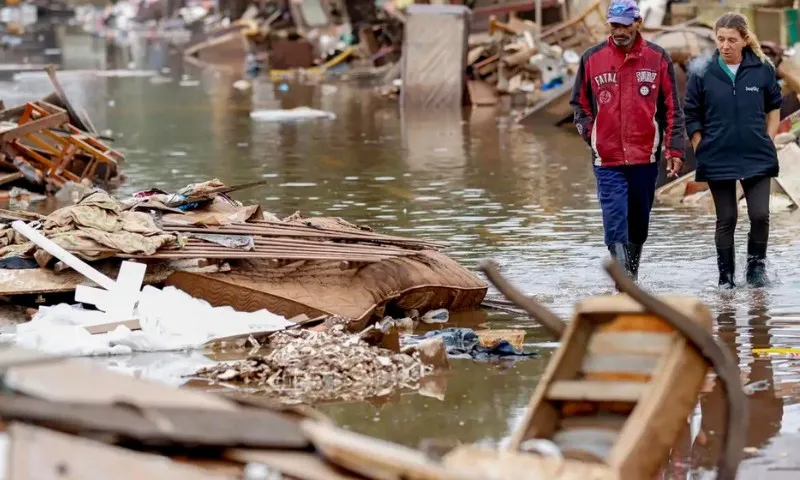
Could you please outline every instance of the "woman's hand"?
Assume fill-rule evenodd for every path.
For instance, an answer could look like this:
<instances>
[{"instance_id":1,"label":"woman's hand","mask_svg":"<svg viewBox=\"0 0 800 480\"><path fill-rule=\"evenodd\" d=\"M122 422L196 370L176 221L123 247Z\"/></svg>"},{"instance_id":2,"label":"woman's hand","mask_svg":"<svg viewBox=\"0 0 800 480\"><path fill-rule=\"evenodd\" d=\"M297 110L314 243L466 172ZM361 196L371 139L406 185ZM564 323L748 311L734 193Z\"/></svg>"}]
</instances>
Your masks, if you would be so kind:
<instances>
[{"instance_id":1,"label":"woman's hand","mask_svg":"<svg viewBox=\"0 0 800 480\"><path fill-rule=\"evenodd\" d=\"M698 131L692 134L691 141L693 150L696 154L697 148L702 138L702 132Z\"/></svg>"}]
</instances>

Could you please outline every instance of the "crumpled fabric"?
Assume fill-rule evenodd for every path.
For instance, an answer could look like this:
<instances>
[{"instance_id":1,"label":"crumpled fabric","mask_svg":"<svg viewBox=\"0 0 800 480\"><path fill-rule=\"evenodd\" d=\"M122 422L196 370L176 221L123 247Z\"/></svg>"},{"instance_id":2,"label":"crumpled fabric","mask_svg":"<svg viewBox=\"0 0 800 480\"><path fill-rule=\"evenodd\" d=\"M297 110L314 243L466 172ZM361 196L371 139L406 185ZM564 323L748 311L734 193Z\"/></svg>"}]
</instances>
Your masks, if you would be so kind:
<instances>
[{"instance_id":1,"label":"crumpled fabric","mask_svg":"<svg viewBox=\"0 0 800 480\"><path fill-rule=\"evenodd\" d=\"M421 336L417 336L406 340L406 344L415 344L428 339L439 338L443 340L448 357L483 360L495 357L524 357L538 355L534 352L526 352L518 350L506 340L501 340L489 348L482 346L477 335L472 329L452 327L443 329L430 331Z\"/></svg>"},{"instance_id":2,"label":"crumpled fabric","mask_svg":"<svg viewBox=\"0 0 800 480\"><path fill-rule=\"evenodd\" d=\"M152 255L162 248L174 246L183 247L183 239L177 234L166 233L157 226L153 218L148 213L132 211L124 211L121 203L102 190L95 190L83 197L78 204L62 208L47 216L42 222L42 234L60 246L87 260L95 260L112 256L119 253ZM0 258L4 258L25 255L34 255L38 247L23 236L9 228L0 231Z\"/></svg>"}]
</instances>

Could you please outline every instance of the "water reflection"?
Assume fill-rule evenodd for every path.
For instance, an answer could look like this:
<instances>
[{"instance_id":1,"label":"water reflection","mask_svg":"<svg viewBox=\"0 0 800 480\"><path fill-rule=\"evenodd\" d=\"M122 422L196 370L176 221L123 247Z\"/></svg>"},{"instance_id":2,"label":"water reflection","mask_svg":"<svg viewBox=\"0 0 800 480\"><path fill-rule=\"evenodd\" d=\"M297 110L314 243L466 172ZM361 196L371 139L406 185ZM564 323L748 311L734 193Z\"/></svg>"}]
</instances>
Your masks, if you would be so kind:
<instances>
[{"instance_id":1,"label":"water reflection","mask_svg":"<svg viewBox=\"0 0 800 480\"><path fill-rule=\"evenodd\" d=\"M114 147L125 153L128 182L118 193L124 194L153 186L171 190L216 176L228 184L266 179L267 185L235 194L239 200L259 203L279 216L294 213L334 215L381 230L445 241L451 245L447 252L472 269L481 258L493 258L522 289L543 299L558 314L568 319L576 301L589 295L612 292L612 284L599 267L607 252L602 243L602 226L587 147L568 131L543 127L521 129L496 118L493 109L479 108L434 119L408 116L369 90L327 85L273 85L260 78L245 92L232 88L237 76L181 66L167 49L141 68L169 68L169 82L155 82L150 78L106 78L90 73L62 73L61 78L68 95L78 107L86 109L99 129L110 129L117 137ZM656 207L640 270L641 285L656 292L696 295L717 314L717 333L738 359L746 382L768 380L769 386L751 397L749 446L760 448L767 459L747 460L743 468L763 472L764 464L785 466L781 455L797 437L798 360L788 357L760 357L752 354L753 347L798 346L798 232L798 212L773 217L768 266L775 284L761 293L743 287L732 293L717 292L713 236L714 216L683 209ZM519 421L553 348L541 329L527 320L495 314L484 320L492 327L526 328L528 347L538 349L542 357L509 365L457 362L444 382L431 383L426 396L407 394L385 404L328 405L323 409L341 423L359 431L415 446L422 437L447 437L465 441L503 443ZM675 452L670 478L694 465L707 470L714 465L722 419L722 391L711 383ZM301 105L334 112L338 119L290 123L251 122L250 109L293 108ZM39 98L51 92L46 76L30 76L24 82L2 83L6 105ZM740 276L744 269L746 222L736 232Z\"/></svg>"}]
</instances>

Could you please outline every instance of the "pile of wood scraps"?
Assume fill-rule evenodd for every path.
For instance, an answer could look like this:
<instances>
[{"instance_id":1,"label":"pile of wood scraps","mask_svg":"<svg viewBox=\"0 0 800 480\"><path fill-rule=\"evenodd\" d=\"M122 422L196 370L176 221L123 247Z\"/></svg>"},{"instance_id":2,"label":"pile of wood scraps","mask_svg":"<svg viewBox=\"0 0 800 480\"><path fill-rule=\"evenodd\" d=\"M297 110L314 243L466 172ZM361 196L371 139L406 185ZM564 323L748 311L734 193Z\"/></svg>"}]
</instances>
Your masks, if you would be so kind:
<instances>
[{"instance_id":1,"label":"pile of wood scraps","mask_svg":"<svg viewBox=\"0 0 800 480\"><path fill-rule=\"evenodd\" d=\"M6 184L23 179L36 190L52 192L57 191L68 182L109 185L120 175L119 167L124 157L91 135L78 129L70 123L67 111L44 101L35 101L0 112L0 151L0 165L5 173L1 181Z\"/></svg>"},{"instance_id":2,"label":"pile of wood scraps","mask_svg":"<svg viewBox=\"0 0 800 480\"><path fill-rule=\"evenodd\" d=\"M56 77L53 66L47 66L46 71L54 87L54 92L43 99L8 108L2 105L0 113L0 186L7 188L15 185L39 192L55 193L70 182L90 186L97 185L110 186L122 180L120 167L124 160L123 155L103 143L86 115L80 116L66 97Z\"/></svg>"},{"instance_id":3,"label":"pile of wood scraps","mask_svg":"<svg viewBox=\"0 0 800 480\"><path fill-rule=\"evenodd\" d=\"M578 66L580 56L587 47L601 40L603 33L596 26L601 24L602 15L599 2L595 2L577 16L539 32L539 27L531 21L518 19L512 15L507 23L503 23L493 16L489 19L489 36L473 37L467 59L468 89L472 105L494 106L502 95L523 95L527 104L537 103L547 91L571 83Z\"/></svg>"}]
</instances>

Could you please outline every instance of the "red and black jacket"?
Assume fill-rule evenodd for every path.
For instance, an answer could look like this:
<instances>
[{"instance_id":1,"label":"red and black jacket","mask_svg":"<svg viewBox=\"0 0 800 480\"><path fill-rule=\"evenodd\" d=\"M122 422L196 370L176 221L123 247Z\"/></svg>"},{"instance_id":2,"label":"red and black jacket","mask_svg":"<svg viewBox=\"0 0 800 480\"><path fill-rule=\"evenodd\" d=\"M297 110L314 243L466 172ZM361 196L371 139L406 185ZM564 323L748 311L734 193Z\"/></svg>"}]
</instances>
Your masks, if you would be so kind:
<instances>
[{"instance_id":1,"label":"red and black jacket","mask_svg":"<svg viewBox=\"0 0 800 480\"><path fill-rule=\"evenodd\" d=\"M606 42L592 47L582 55L570 102L574 110L574 119L578 132L591 147L593 163L598 166L615 166L653 163L660 159L662 151L668 156L683 158L685 143L685 126L677 89L673 65L669 54L661 47L645 40L638 33L631 49L627 54L615 45L610 37Z\"/></svg>"}]
</instances>

